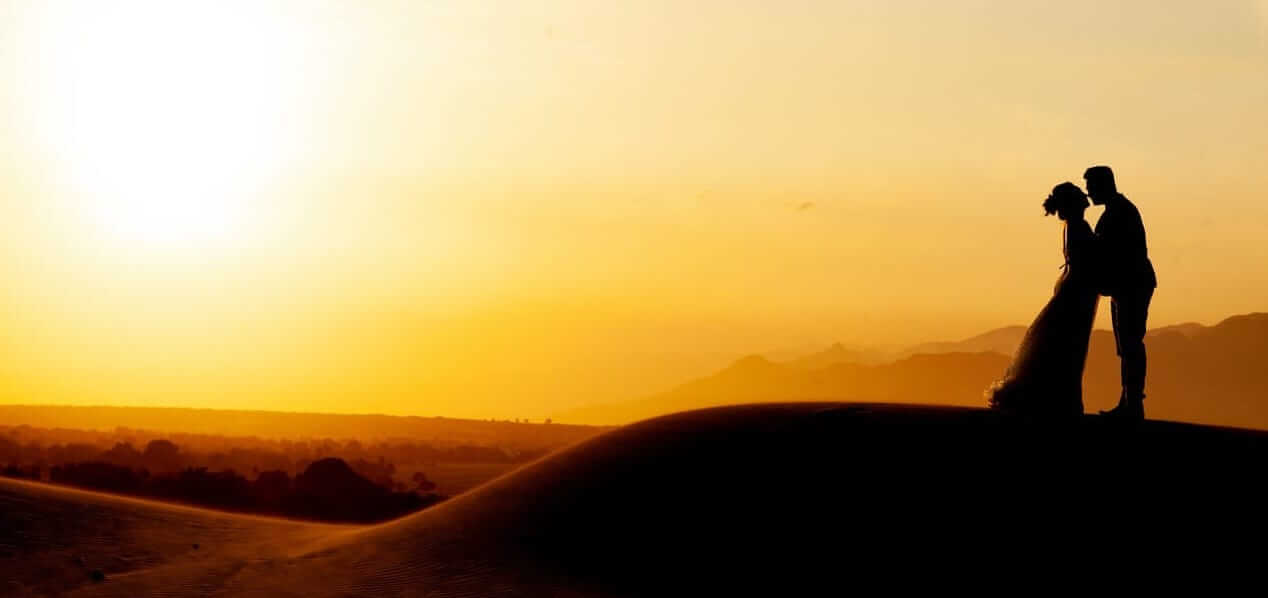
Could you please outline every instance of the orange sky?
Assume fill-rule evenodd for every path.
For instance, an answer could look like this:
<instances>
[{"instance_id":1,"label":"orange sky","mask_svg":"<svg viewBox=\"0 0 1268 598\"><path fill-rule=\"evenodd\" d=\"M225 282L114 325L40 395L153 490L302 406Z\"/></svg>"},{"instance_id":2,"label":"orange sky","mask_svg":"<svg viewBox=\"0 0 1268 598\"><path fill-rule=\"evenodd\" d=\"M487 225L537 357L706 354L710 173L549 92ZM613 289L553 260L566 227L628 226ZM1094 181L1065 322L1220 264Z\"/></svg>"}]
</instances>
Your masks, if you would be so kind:
<instances>
[{"instance_id":1,"label":"orange sky","mask_svg":"<svg viewBox=\"0 0 1268 598\"><path fill-rule=\"evenodd\" d=\"M1048 297L1060 263L1059 225L1038 207L1050 187L1095 163L1110 163L1144 215L1161 283L1150 323L1205 322L1268 307L1268 172L1268 3L1098 2L595 2L543 0L535 2L220 3L196 8L168 3L0 3L0 250L3 401L189 405L537 418L567 406L655 391L747 352L846 343L892 345L968 336L992 327L1027 322Z\"/></svg>"}]
</instances>

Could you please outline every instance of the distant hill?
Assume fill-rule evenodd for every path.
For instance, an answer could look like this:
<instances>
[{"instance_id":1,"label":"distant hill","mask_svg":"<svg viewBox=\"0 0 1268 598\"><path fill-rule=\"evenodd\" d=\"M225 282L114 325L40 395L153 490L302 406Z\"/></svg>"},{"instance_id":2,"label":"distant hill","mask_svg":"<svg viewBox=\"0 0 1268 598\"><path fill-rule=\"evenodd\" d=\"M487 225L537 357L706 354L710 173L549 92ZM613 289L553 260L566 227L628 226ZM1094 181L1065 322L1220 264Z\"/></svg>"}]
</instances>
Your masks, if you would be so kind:
<instances>
[{"instance_id":1,"label":"distant hill","mask_svg":"<svg viewBox=\"0 0 1268 598\"><path fill-rule=\"evenodd\" d=\"M1187 337L1191 337L1200 334L1209 327L1196 323L1183 323L1175 325L1160 328L1149 331L1147 336L1151 336L1163 334L1176 333Z\"/></svg>"},{"instance_id":2,"label":"distant hill","mask_svg":"<svg viewBox=\"0 0 1268 598\"><path fill-rule=\"evenodd\" d=\"M901 357L919 354L932 354L966 352L993 352L1012 356L1020 345L1027 329L1025 326L1010 326L1000 328L960 341L923 343L903 350L896 356ZM1148 332L1147 337L1176 333L1186 337L1192 337L1200 334L1209 328L1199 323L1184 323L1155 329Z\"/></svg>"},{"instance_id":3,"label":"distant hill","mask_svg":"<svg viewBox=\"0 0 1268 598\"><path fill-rule=\"evenodd\" d=\"M951 342L933 342L917 345L909 348L900 353L900 357L921 354L935 354L965 352L992 352L1010 356L1015 353L1023 338L1027 328L1023 326L1009 326L990 331L961 341Z\"/></svg>"},{"instance_id":4,"label":"distant hill","mask_svg":"<svg viewBox=\"0 0 1268 598\"><path fill-rule=\"evenodd\" d=\"M738 403L790 400L856 400L975 406L983 405L983 390L1002 374L1026 329L1016 326L998 329L960 342L922 344L904 351L901 357L886 364L833 363L831 357L848 357L848 351L833 348L809 358L780 363L757 356L745 357L719 372L649 398L618 404L593 406L560 415L562 421L622 423L681 410ZM1216 325L1184 324L1151 330L1148 337L1149 371L1147 408L1149 417L1193 422L1268 429L1268 314L1257 313L1232 317ZM1112 407L1119 393L1119 364L1111 331L1094 331L1083 388L1086 411Z\"/></svg>"},{"instance_id":5,"label":"distant hill","mask_svg":"<svg viewBox=\"0 0 1268 598\"><path fill-rule=\"evenodd\" d=\"M804 369L816 369L842 363L850 363L867 365L884 363L890 361L889 355L877 351L847 348L842 343L835 343L827 349L788 361L789 365Z\"/></svg>"},{"instance_id":6,"label":"distant hill","mask_svg":"<svg viewBox=\"0 0 1268 598\"><path fill-rule=\"evenodd\" d=\"M851 400L881 402L921 402L929 404L958 405L982 404L982 389L1007 366L1009 359L1001 353L970 353L920 354L882 365L866 365L840 363L817 369L806 369L794 363L776 363L759 356L744 357L716 374L684 384L668 392L638 401L580 409L562 416L568 421L626 422L683 410L732 404L777 401Z\"/></svg>"}]
</instances>

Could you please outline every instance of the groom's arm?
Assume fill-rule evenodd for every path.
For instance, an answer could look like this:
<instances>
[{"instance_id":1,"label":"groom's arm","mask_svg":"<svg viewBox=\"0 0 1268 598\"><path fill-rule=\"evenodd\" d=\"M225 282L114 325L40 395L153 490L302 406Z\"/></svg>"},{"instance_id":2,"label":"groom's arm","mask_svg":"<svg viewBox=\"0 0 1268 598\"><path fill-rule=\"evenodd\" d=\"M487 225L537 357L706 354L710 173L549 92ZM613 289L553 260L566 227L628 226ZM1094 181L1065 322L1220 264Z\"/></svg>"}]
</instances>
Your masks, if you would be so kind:
<instances>
[{"instance_id":1,"label":"groom's arm","mask_svg":"<svg viewBox=\"0 0 1268 598\"><path fill-rule=\"evenodd\" d=\"M1124 248L1122 244L1124 238L1121 221L1117 213L1107 210L1098 221L1094 231L1098 276L1102 294L1107 295L1111 294L1115 281L1121 279L1121 265Z\"/></svg>"}]
</instances>

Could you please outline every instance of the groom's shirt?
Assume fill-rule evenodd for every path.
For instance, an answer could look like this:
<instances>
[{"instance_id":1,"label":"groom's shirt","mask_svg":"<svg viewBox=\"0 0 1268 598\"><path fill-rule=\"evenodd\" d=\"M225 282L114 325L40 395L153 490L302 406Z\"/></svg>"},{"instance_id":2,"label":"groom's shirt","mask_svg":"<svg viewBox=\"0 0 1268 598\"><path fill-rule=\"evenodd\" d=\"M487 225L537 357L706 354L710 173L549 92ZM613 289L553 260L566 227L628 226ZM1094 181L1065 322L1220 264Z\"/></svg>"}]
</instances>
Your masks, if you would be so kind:
<instances>
[{"instance_id":1,"label":"groom's shirt","mask_svg":"<svg viewBox=\"0 0 1268 598\"><path fill-rule=\"evenodd\" d=\"M1101 256L1104 294L1112 295L1139 290L1151 290L1157 287L1156 275L1148 255L1146 237L1142 219L1138 210L1126 197L1120 194L1117 199L1106 203L1106 209L1098 221L1095 230Z\"/></svg>"}]
</instances>

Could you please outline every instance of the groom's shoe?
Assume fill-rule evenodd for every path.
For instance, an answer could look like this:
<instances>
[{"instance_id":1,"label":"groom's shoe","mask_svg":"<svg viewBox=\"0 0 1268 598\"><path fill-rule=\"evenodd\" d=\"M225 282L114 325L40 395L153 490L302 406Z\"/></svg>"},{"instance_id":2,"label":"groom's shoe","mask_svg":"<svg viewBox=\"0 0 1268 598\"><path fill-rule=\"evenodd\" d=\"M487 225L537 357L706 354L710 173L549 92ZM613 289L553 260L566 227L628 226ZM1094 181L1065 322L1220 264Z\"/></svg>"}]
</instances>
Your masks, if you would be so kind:
<instances>
[{"instance_id":1,"label":"groom's shoe","mask_svg":"<svg viewBox=\"0 0 1268 598\"><path fill-rule=\"evenodd\" d=\"M1143 397L1136 399L1129 399L1122 397L1117 406L1110 410L1106 411L1100 411L1101 415L1124 421L1144 421Z\"/></svg>"}]
</instances>

